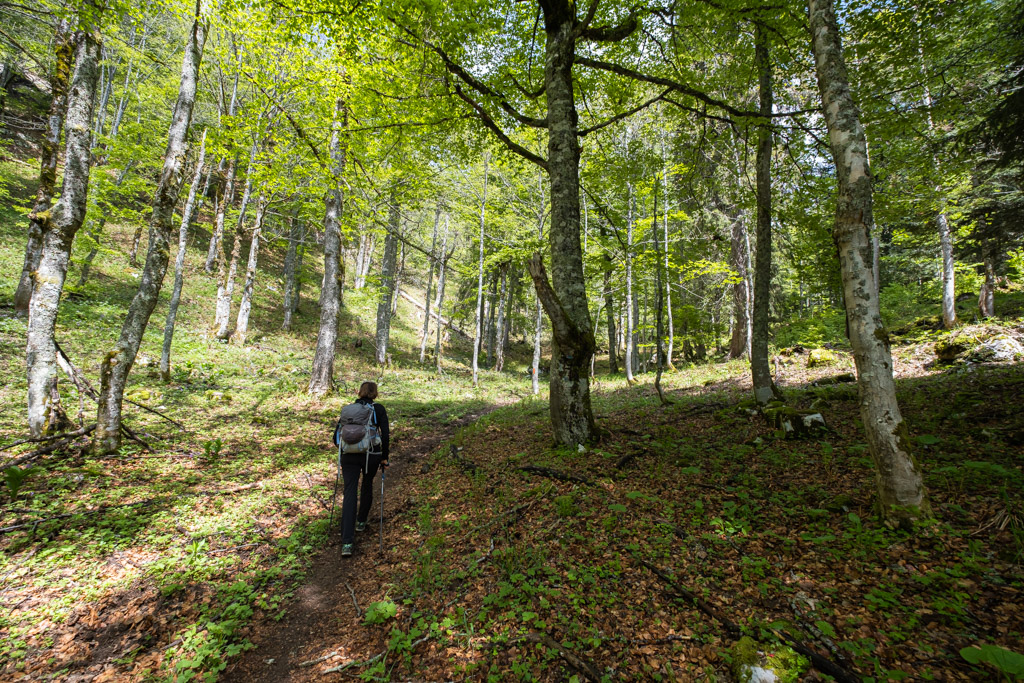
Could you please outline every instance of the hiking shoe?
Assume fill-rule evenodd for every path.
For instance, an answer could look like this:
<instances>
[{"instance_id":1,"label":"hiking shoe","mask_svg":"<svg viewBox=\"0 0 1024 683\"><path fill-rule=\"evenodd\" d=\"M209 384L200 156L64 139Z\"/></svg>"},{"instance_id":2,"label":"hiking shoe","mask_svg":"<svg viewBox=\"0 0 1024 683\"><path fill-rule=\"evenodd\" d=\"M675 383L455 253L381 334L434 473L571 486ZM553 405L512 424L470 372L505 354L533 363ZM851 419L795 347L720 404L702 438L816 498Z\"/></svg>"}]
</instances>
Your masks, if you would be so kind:
<instances>
[{"instance_id":1,"label":"hiking shoe","mask_svg":"<svg viewBox=\"0 0 1024 683\"><path fill-rule=\"evenodd\" d=\"M367 522L363 522L357 521L355 527L355 531L360 532L365 531L367 528Z\"/></svg>"},{"instance_id":2,"label":"hiking shoe","mask_svg":"<svg viewBox=\"0 0 1024 683\"><path fill-rule=\"evenodd\" d=\"M341 550L341 555L344 557L348 557L353 555L353 544L343 544Z\"/></svg>"}]
</instances>

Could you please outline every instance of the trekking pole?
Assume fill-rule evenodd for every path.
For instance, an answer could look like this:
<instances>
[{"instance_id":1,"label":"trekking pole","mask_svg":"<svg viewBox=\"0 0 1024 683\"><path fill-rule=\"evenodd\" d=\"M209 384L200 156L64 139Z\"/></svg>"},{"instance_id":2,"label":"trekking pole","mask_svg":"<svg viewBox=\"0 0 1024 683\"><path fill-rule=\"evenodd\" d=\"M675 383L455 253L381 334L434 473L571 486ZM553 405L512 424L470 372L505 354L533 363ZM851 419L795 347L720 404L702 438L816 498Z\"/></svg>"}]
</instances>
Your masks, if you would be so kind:
<instances>
[{"instance_id":1,"label":"trekking pole","mask_svg":"<svg viewBox=\"0 0 1024 683\"><path fill-rule=\"evenodd\" d=\"M381 467L381 482L380 525L380 550L383 554L383 534L384 512L384 490L385 468Z\"/></svg>"},{"instance_id":2,"label":"trekking pole","mask_svg":"<svg viewBox=\"0 0 1024 683\"><path fill-rule=\"evenodd\" d=\"M341 465L341 452L342 446L339 444L336 481L332 498L328 535L329 535L331 526L333 528L333 517L336 501L338 487L340 479Z\"/></svg>"}]
</instances>

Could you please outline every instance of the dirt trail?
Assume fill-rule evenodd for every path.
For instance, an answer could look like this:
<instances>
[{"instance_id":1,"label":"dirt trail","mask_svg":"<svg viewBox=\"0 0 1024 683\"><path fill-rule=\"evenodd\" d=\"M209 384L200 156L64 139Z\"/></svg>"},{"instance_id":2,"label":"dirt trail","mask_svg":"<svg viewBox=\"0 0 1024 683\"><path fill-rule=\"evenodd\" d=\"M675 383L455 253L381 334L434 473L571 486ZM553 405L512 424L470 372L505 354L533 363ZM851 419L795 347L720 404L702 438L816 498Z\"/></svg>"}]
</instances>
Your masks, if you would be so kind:
<instances>
[{"instance_id":1,"label":"dirt trail","mask_svg":"<svg viewBox=\"0 0 1024 683\"><path fill-rule=\"evenodd\" d=\"M381 593L380 569L385 575L396 568L401 559L388 551L388 533L398 533L394 520L408 507L409 502L403 484L406 476L418 475L424 459L460 428L499 406L494 406L483 413L471 414L439 431L404 438L393 446L386 482L384 554L379 551L379 500L374 498L375 517L371 514L368 530L356 535L355 555L349 558L340 557L340 534L334 529L326 546L317 554L307 573L307 583L297 590L284 618L277 622L266 620L255 624L249 638L256 646L231 663L218 680L239 683L263 682L268 683L310 681L324 677L323 670L339 662L322 661L312 665L301 664L335 653L347 659L361 658L368 646L353 599L353 593L361 611ZM341 504L340 491L335 516L336 526ZM375 484L375 495L379 495L379 480ZM374 653L384 648L374 644Z\"/></svg>"}]
</instances>

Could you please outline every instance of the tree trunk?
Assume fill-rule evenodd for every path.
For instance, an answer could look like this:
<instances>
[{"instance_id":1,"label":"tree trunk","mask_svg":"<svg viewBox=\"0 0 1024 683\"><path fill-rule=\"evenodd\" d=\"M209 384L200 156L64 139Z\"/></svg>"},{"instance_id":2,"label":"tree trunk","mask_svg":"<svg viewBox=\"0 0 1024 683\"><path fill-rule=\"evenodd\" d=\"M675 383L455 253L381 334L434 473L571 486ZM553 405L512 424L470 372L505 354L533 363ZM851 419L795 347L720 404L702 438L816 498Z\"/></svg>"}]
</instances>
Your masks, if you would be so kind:
<instances>
[{"instance_id":1,"label":"tree trunk","mask_svg":"<svg viewBox=\"0 0 1024 683\"><path fill-rule=\"evenodd\" d=\"M389 226L386 237L382 266L376 322L376 360L379 365L388 365L388 348L392 315L392 301L395 296L398 250L398 237L401 216L396 193L392 191L390 200L389 217Z\"/></svg>"},{"instance_id":2,"label":"tree trunk","mask_svg":"<svg viewBox=\"0 0 1024 683\"><path fill-rule=\"evenodd\" d=\"M672 308L670 266L669 215L670 210L669 201L669 179L667 154L663 138L662 151L663 155L664 191L663 225L664 231L664 305L667 316L667 346L665 362L667 370L674 370L673 360L674 348L674 321ZM656 229L656 226L652 225L652 229Z\"/></svg>"},{"instance_id":3,"label":"tree trunk","mask_svg":"<svg viewBox=\"0 0 1024 683\"><path fill-rule=\"evenodd\" d=\"M42 223L42 251L32 279L33 286L29 306L26 353L28 384L28 422L31 435L37 438L56 424L58 416L62 414L56 389L57 376L55 326L58 307L67 272L73 240L83 222L86 210L91 159L90 140L90 124L96 92L100 41L98 33L90 30L79 30L75 36L74 71L70 79L66 118L67 126L64 179L60 197L53 209L36 217Z\"/></svg>"},{"instance_id":4,"label":"tree trunk","mask_svg":"<svg viewBox=\"0 0 1024 683\"><path fill-rule=\"evenodd\" d=\"M434 262L437 261L436 254L436 244L441 213L441 204L439 201L436 209L430 254L430 260L428 263L428 277L424 301L425 312L424 313L424 324L421 336L420 361L421 365L425 362L427 340L429 336L429 329L431 298L431 293L433 282Z\"/></svg>"},{"instance_id":5,"label":"tree trunk","mask_svg":"<svg viewBox=\"0 0 1024 683\"><path fill-rule=\"evenodd\" d=\"M437 324L435 347L436 367L439 376L443 373L442 362L442 333L445 326L441 323L446 280L446 270L449 259L454 252L454 247L451 252L445 254L444 258L441 264L438 286L438 295L436 308ZM446 238L447 236L447 224L446 226Z\"/></svg>"},{"instance_id":6,"label":"tree trunk","mask_svg":"<svg viewBox=\"0 0 1024 683\"><path fill-rule=\"evenodd\" d=\"M771 219L772 204L771 183L771 163L773 139L769 116L772 112L773 97L771 64L765 34L759 23L755 29L755 58L759 75L760 112L765 118L758 132L758 145L756 155L756 184L757 206L756 239L756 260L750 361L754 396L757 403L763 406L774 398L781 398L771 376L768 353L770 290L772 259L772 242Z\"/></svg>"},{"instance_id":7,"label":"tree trunk","mask_svg":"<svg viewBox=\"0 0 1024 683\"><path fill-rule=\"evenodd\" d=\"M268 204L265 196L262 192L258 198L256 219L251 235L250 248L245 281L243 289L233 337L239 345L244 345L246 340L257 270L259 244Z\"/></svg>"},{"instance_id":8,"label":"tree trunk","mask_svg":"<svg viewBox=\"0 0 1024 683\"><path fill-rule=\"evenodd\" d=\"M222 341L228 341L232 333L231 326L231 305L241 247L244 234L244 223L251 197L252 178L255 168L259 142L252 142L250 155L239 213L236 223L230 260L224 258L223 250L224 238L220 239L221 248L219 261L218 286L215 313L215 337Z\"/></svg>"},{"instance_id":9,"label":"tree trunk","mask_svg":"<svg viewBox=\"0 0 1024 683\"><path fill-rule=\"evenodd\" d=\"M880 294L880 242L879 237L876 231L871 240L872 248L872 270L875 286L875 295L877 299Z\"/></svg>"},{"instance_id":10,"label":"tree trunk","mask_svg":"<svg viewBox=\"0 0 1024 683\"><path fill-rule=\"evenodd\" d=\"M499 275L496 271L490 278L490 284L486 304L486 312L485 316L486 322L486 361L485 365L489 367L493 367L496 356L497 329L496 324L496 314L499 302L497 300L499 296L498 287Z\"/></svg>"},{"instance_id":11,"label":"tree trunk","mask_svg":"<svg viewBox=\"0 0 1024 683\"><path fill-rule=\"evenodd\" d=\"M636 330L636 318L637 304L635 294L633 290L633 260L632 253L634 232L633 217L633 204L632 185L628 184L629 200L627 223L627 237L625 257L626 268L625 279L626 292L625 309L625 352L624 363L627 382L632 385L636 382L634 374L637 367Z\"/></svg>"},{"instance_id":12,"label":"tree trunk","mask_svg":"<svg viewBox=\"0 0 1024 683\"><path fill-rule=\"evenodd\" d=\"M475 332L472 363L472 378L474 387L479 385L479 356L483 332L482 328L483 322L483 290L484 268L485 228L487 181L489 155L485 152L483 159L483 185L480 208L479 252L478 281L475 320Z\"/></svg>"},{"instance_id":13,"label":"tree trunk","mask_svg":"<svg viewBox=\"0 0 1024 683\"><path fill-rule=\"evenodd\" d=\"M204 130L195 172L183 212L182 220L179 229L179 242L175 265L174 281L165 324L163 344L160 363L160 375L164 382L170 382L170 355L177 313L180 302L187 245L188 231L198 207L199 201L198 188L201 181L205 158L205 144L207 131Z\"/></svg>"},{"instance_id":14,"label":"tree trunk","mask_svg":"<svg viewBox=\"0 0 1024 683\"><path fill-rule=\"evenodd\" d=\"M75 38L67 20L59 20L55 35L55 69L51 79L52 97L44 135L40 142L40 171L36 197L30 214L23 268L14 299L14 306L17 314L24 315L28 313L33 287L33 275L37 270L42 253L44 226L54 193L59 150L71 73L74 64Z\"/></svg>"},{"instance_id":15,"label":"tree trunk","mask_svg":"<svg viewBox=\"0 0 1024 683\"><path fill-rule=\"evenodd\" d=\"M298 251L298 244L301 238L302 227L297 215L291 217L289 231L288 245L284 262L284 277L285 281L284 292L284 318L282 326L282 330L289 331L292 325L292 317L295 309L294 300L297 294L296 281L296 271Z\"/></svg>"},{"instance_id":16,"label":"tree trunk","mask_svg":"<svg viewBox=\"0 0 1024 683\"><path fill-rule=\"evenodd\" d=\"M209 245L207 257L204 267L205 272L212 274L215 263L221 265L224 260L223 249L223 238L226 216L229 208L234 200L234 189L238 162L236 154L228 157L226 172L226 177L222 184L218 182L219 196L217 202L217 209L214 228Z\"/></svg>"},{"instance_id":17,"label":"tree trunk","mask_svg":"<svg viewBox=\"0 0 1024 683\"><path fill-rule=\"evenodd\" d=\"M740 280L732 286L733 310L733 332L730 344L730 358L739 358L746 354L748 345L747 332L749 327L748 312L748 304L749 292L747 286L748 279L747 264L749 256L746 252L748 241L744 216L742 212L733 222L731 240L730 264Z\"/></svg>"},{"instance_id":18,"label":"tree trunk","mask_svg":"<svg viewBox=\"0 0 1024 683\"><path fill-rule=\"evenodd\" d=\"M857 369L862 421L876 469L880 511L888 521L905 525L930 511L921 471L910 450L910 438L896 399L888 334L882 322L871 269L872 191L865 136L851 92L832 0L808 0L813 51L818 81L838 181L837 208L834 236L839 255L851 344Z\"/></svg>"},{"instance_id":19,"label":"tree trunk","mask_svg":"<svg viewBox=\"0 0 1024 683\"><path fill-rule=\"evenodd\" d=\"M657 220L657 178L655 178L655 186L653 194L652 230L655 254L655 274L656 278L655 313L656 343L655 347L656 367L655 387L662 405L667 405L667 401L661 384L661 380L664 368L663 343L663 319L664 296L663 281L667 278L663 278L661 248L659 242ZM664 177L667 184L667 171ZM667 216L667 205L665 211Z\"/></svg>"},{"instance_id":20,"label":"tree trunk","mask_svg":"<svg viewBox=\"0 0 1024 683\"><path fill-rule=\"evenodd\" d=\"M995 316L994 304L995 278L994 256L991 242L987 239L983 239L981 248L984 273L984 281L980 289L979 300L979 313L981 318L989 318Z\"/></svg>"},{"instance_id":21,"label":"tree trunk","mask_svg":"<svg viewBox=\"0 0 1024 683\"><path fill-rule=\"evenodd\" d=\"M549 233L551 276L550 284L539 254L531 258L530 271L542 303L552 323L553 335L550 381L550 410L555 440L564 445L573 446L591 441L596 430L590 398L588 368L595 346L587 300L580 240L580 227L578 114L575 106L572 69L575 56L575 2L544 2L543 6L546 32L545 85L547 98L548 152L547 168L550 181L551 203L551 229Z\"/></svg>"},{"instance_id":22,"label":"tree trunk","mask_svg":"<svg viewBox=\"0 0 1024 683\"><path fill-rule=\"evenodd\" d=\"M347 112L345 101L339 98L336 102L330 148L334 177L327 195L324 225L324 282L320 296L320 324L308 392L321 397L334 389L333 375L335 350L337 341L340 304L339 251L341 247L340 219L343 208L343 198L342 189L347 158L347 147L344 130L347 126Z\"/></svg>"},{"instance_id":23,"label":"tree trunk","mask_svg":"<svg viewBox=\"0 0 1024 683\"><path fill-rule=\"evenodd\" d=\"M506 326L507 311L508 301L508 271L509 263L504 263L500 269L500 273L501 285L496 322L495 339L495 353L494 370L500 373L503 369L505 356Z\"/></svg>"},{"instance_id":24,"label":"tree trunk","mask_svg":"<svg viewBox=\"0 0 1024 683\"><path fill-rule=\"evenodd\" d=\"M610 374L614 374L618 372L617 344L617 336L614 309L614 301L611 280L611 270L613 266L611 258L605 254L605 265L603 287L603 292L605 300L609 353L609 370Z\"/></svg>"},{"instance_id":25,"label":"tree trunk","mask_svg":"<svg viewBox=\"0 0 1024 683\"><path fill-rule=\"evenodd\" d=\"M183 58L179 91L172 115L164 161L155 193L149 231L150 241L146 260L137 292L131 303L115 348L104 355L100 371L101 384L94 444L97 454L115 453L120 445L122 401L128 375L135 360L146 326L155 307L168 265L174 207L179 193L182 167L187 151L187 138L196 97L198 77L206 35L206 26L200 19L200 4L197 0L193 24Z\"/></svg>"},{"instance_id":26,"label":"tree trunk","mask_svg":"<svg viewBox=\"0 0 1024 683\"><path fill-rule=\"evenodd\" d=\"M956 326L957 322L955 306L955 278L952 235L948 220L945 212L940 212L936 219L939 231L942 260L942 314L943 324L946 329L950 329Z\"/></svg>"},{"instance_id":27,"label":"tree trunk","mask_svg":"<svg viewBox=\"0 0 1024 683\"><path fill-rule=\"evenodd\" d=\"M223 184L219 184L220 192L219 208L216 219L214 231L211 235L206 261L204 267L205 272L209 274L213 273L215 261L223 254L221 243L223 235L226 210L234 201L234 194L235 176L237 165L237 155L229 153L227 159L226 179ZM234 80L229 106L225 114L229 119L234 116L238 100L237 96L239 79L237 75ZM221 108L223 112L223 97L219 98ZM226 132L230 135L230 123ZM222 164L226 162L222 158ZM223 167L217 170L222 171Z\"/></svg>"}]
</instances>

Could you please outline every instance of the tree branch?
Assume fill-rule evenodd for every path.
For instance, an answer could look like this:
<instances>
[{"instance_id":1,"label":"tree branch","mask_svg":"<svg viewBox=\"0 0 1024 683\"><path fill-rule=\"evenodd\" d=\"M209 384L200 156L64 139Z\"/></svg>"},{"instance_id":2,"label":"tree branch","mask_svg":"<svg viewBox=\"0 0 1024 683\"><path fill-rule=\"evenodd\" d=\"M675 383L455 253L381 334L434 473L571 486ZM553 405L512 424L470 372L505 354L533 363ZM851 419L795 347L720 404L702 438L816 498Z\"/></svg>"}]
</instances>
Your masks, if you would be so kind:
<instances>
[{"instance_id":1,"label":"tree branch","mask_svg":"<svg viewBox=\"0 0 1024 683\"><path fill-rule=\"evenodd\" d=\"M538 155L531 152L524 147L513 141L508 136L494 121L482 106L467 95L459 84L455 84L455 93L473 108L484 124L488 128L512 151L546 170L548 169L548 162Z\"/></svg>"},{"instance_id":2,"label":"tree branch","mask_svg":"<svg viewBox=\"0 0 1024 683\"><path fill-rule=\"evenodd\" d=\"M659 95L633 108L612 117L601 123L582 130L577 132L578 136L582 137L602 129L614 123L630 116L665 98L672 89L668 88Z\"/></svg>"}]
</instances>

